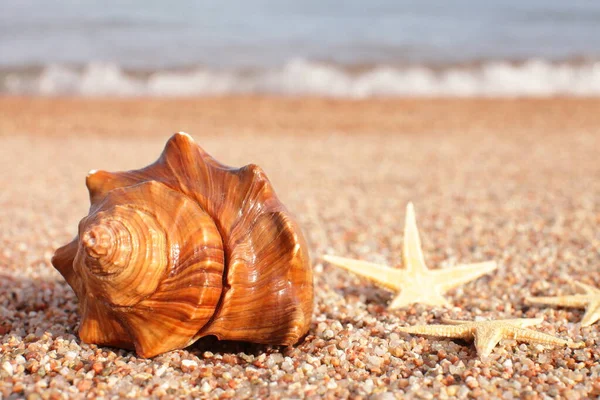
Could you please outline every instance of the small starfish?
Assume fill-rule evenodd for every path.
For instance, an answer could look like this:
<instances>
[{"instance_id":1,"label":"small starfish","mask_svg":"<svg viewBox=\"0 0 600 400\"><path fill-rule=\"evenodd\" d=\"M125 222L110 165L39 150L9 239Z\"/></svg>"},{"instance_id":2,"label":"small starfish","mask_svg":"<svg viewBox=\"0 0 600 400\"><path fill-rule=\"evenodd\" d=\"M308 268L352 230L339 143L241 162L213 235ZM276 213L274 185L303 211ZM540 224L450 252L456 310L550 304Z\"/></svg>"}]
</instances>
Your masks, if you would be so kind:
<instances>
[{"instance_id":1,"label":"small starfish","mask_svg":"<svg viewBox=\"0 0 600 400\"><path fill-rule=\"evenodd\" d=\"M503 339L513 339L528 343L537 343L560 346L567 346L571 348L581 348L585 344L581 342L576 343L571 340L565 340L546 334L526 328L524 327L535 325L543 322L543 318L529 318L527 319L510 319L491 321L466 321L447 319L442 319L442 322L449 325L422 325L398 328L400 332L415 334L469 340L474 340L476 349L480 357L486 357L490 355L494 347Z\"/></svg>"},{"instance_id":2,"label":"small starfish","mask_svg":"<svg viewBox=\"0 0 600 400\"><path fill-rule=\"evenodd\" d=\"M534 305L554 305L567 307L586 308L586 311L581 322L581 327L586 327L592 325L600 319L600 289L591 286L580 282L575 281L574 284L586 293L584 294L550 297L529 297L525 299L526 303Z\"/></svg>"},{"instance_id":3,"label":"small starfish","mask_svg":"<svg viewBox=\"0 0 600 400\"><path fill-rule=\"evenodd\" d=\"M451 304L443 297L444 293L456 287L466 283L492 271L498 266L492 261L466 265L445 269L429 270L425 263L412 203L408 203L407 207L404 234L403 254L404 268L393 268L362 261L328 255L324 255L324 260L367 278L383 287L401 293L390 303L389 310L397 309L413 303L420 303L436 306L440 305L446 306Z\"/></svg>"}]
</instances>

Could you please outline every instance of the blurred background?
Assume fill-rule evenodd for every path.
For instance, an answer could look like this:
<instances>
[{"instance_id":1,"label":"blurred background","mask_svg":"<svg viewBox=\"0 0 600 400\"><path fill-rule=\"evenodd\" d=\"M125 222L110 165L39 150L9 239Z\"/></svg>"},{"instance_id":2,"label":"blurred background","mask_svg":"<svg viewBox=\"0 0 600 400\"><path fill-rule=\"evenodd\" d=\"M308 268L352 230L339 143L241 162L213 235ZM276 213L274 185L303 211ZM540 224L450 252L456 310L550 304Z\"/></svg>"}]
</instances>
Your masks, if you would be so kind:
<instances>
[{"instance_id":1,"label":"blurred background","mask_svg":"<svg viewBox=\"0 0 600 400\"><path fill-rule=\"evenodd\" d=\"M313 0L195 1L142 1L3 0L0 15L0 93L24 94L141 95L194 95L239 93L306 94L345 97L392 96L532 96L565 95L587 96L600 94L600 2L591 0L511 0L469 1L349 0L345 1Z\"/></svg>"}]
</instances>

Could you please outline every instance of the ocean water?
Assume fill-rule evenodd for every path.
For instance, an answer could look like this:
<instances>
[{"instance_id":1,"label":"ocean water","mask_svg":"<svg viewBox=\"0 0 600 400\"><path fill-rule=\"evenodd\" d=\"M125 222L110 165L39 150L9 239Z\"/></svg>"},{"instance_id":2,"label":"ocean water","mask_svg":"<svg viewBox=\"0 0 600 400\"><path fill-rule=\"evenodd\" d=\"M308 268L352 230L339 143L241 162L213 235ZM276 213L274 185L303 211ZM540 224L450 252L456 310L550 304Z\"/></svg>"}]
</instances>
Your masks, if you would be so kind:
<instances>
[{"instance_id":1,"label":"ocean water","mask_svg":"<svg viewBox=\"0 0 600 400\"><path fill-rule=\"evenodd\" d=\"M481 96L507 96L600 95L600 2L595 0L485 0L419 1L397 0L262 0L236 1L180 0L172 2L153 0L52 0L2 0L0 7L0 93L108 95L189 95L243 93L308 94L353 97L408 95Z\"/></svg>"}]
</instances>

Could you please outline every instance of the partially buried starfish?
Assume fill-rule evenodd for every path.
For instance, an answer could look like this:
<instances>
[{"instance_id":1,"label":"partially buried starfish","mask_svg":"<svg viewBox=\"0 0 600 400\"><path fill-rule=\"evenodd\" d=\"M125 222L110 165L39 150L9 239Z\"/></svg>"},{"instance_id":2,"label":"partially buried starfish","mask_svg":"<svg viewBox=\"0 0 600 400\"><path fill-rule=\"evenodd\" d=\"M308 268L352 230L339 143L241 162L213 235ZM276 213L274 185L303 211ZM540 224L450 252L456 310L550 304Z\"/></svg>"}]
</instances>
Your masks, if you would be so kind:
<instances>
[{"instance_id":1,"label":"partially buried starfish","mask_svg":"<svg viewBox=\"0 0 600 400\"><path fill-rule=\"evenodd\" d=\"M586 311L582 319L581 324L582 327L590 326L600 319L600 289L591 286L580 282L574 281L575 285L585 292L585 294L568 295L564 296L548 297L529 297L525 299L526 303L534 305L553 305L567 307L586 308Z\"/></svg>"},{"instance_id":2,"label":"partially buried starfish","mask_svg":"<svg viewBox=\"0 0 600 400\"><path fill-rule=\"evenodd\" d=\"M494 347L503 339L512 339L523 342L530 343L536 343L559 346L567 346L573 348L580 348L585 345L581 342L574 342L571 340L565 340L546 334L526 328L524 327L535 325L543 322L543 318L531 318L527 319L510 319L491 321L466 321L447 319L442 319L442 322L450 325L420 325L416 326L399 328L399 331L414 334L468 340L474 340L478 355L481 357L486 357L490 355Z\"/></svg>"},{"instance_id":3,"label":"partially buried starfish","mask_svg":"<svg viewBox=\"0 0 600 400\"><path fill-rule=\"evenodd\" d=\"M419 303L437 306L451 304L443 297L444 293L456 287L466 283L492 271L498 266L492 261L465 265L445 269L429 270L425 264L415 217L414 206L410 202L407 206L404 234L403 255L404 268L393 268L362 261L327 255L323 258L328 262L334 264L369 279L383 287L401 293L389 304L389 309L397 309L413 303Z\"/></svg>"}]
</instances>

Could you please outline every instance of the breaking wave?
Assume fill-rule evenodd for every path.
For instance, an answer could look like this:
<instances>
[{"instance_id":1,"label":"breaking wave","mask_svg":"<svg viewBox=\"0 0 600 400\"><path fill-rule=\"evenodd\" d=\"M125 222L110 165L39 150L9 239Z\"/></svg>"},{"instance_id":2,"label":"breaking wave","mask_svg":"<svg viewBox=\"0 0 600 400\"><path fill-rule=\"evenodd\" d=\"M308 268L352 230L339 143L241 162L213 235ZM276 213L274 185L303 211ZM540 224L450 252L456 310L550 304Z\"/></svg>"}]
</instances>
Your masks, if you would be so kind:
<instances>
[{"instance_id":1,"label":"breaking wave","mask_svg":"<svg viewBox=\"0 0 600 400\"><path fill-rule=\"evenodd\" d=\"M303 60L292 60L282 67L259 70L217 70L205 68L197 68L183 71L167 70L148 72L127 71L114 64L106 63L93 63L83 67L52 65L36 69L29 68L21 70L0 71L0 93L21 94L103 96L107 95L130 96L178 96L246 94L312 95L357 98L376 96L456 96L460 97L567 96L600 96L600 61L574 63L534 60L518 63L503 61L491 61L472 66L450 66L442 68L423 66L374 66L355 71L340 66Z\"/></svg>"}]
</instances>

